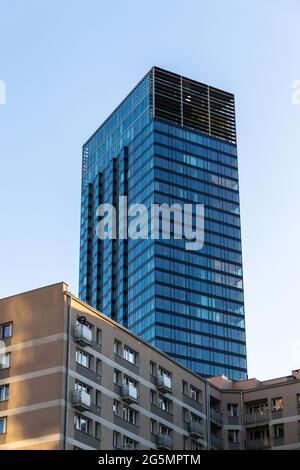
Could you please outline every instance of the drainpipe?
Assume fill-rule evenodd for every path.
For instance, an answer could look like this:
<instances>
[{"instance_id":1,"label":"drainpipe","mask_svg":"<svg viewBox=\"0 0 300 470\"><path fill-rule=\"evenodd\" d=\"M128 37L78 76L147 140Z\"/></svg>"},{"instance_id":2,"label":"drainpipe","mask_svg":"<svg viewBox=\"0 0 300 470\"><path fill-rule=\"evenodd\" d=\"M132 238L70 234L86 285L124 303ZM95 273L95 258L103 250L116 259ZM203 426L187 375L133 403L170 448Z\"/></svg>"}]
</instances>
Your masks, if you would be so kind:
<instances>
[{"instance_id":1,"label":"drainpipe","mask_svg":"<svg viewBox=\"0 0 300 470\"><path fill-rule=\"evenodd\" d=\"M72 300L71 296L65 293L66 294L68 299L67 302L68 306L67 307L67 339L66 362L66 368L65 391L65 401L64 424L64 450L68 449L67 448L68 416L69 389L69 375L70 353L70 344L71 330L70 332L71 324L71 304Z\"/></svg>"},{"instance_id":2,"label":"drainpipe","mask_svg":"<svg viewBox=\"0 0 300 470\"><path fill-rule=\"evenodd\" d=\"M210 385L206 380L205 384L206 396L206 408L207 428L207 450L211 450L211 429L210 410Z\"/></svg>"},{"instance_id":3,"label":"drainpipe","mask_svg":"<svg viewBox=\"0 0 300 470\"><path fill-rule=\"evenodd\" d=\"M245 436L244 419L244 412L243 397L243 393L241 390L240 395L240 400L241 418L241 428L242 446L242 450L245 450Z\"/></svg>"}]
</instances>

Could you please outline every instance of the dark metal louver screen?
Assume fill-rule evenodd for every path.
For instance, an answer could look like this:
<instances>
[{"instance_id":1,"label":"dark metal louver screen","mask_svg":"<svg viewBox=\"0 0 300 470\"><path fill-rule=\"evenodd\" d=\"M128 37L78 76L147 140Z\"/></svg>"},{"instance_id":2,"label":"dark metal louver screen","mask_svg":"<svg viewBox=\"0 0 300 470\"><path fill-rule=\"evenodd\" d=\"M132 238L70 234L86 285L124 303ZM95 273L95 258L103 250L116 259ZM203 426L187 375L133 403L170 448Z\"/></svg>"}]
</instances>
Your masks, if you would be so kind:
<instances>
[{"instance_id":1,"label":"dark metal louver screen","mask_svg":"<svg viewBox=\"0 0 300 470\"><path fill-rule=\"evenodd\" d=\"M153 67L153 100L154 116L159 118L166 119L180 125L196 129L202 132L228 141L234 143L236 142L234 95L223 91L186 78L159 68Z\"/></svg>"}]
</instances>

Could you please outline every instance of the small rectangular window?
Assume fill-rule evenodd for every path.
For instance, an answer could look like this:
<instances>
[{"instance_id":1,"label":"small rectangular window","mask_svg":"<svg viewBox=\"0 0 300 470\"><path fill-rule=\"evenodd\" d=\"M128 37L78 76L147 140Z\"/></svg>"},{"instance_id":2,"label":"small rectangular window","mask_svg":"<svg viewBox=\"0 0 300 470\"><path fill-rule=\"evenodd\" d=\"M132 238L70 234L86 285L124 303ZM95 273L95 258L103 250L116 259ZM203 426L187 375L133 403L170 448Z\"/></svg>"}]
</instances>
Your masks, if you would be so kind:
<instances>
[{"instance_id":1,"label":"small rectangular window","mask_svg":"<svg viewBox=\"0 0 300 470\"><path fill-rule=\"evenodd\" d=\"M76 429L86 434L89 434L90 426L90 420L89 420L85 417L81 415L75 415L74 422L75 429Z\"/></svg>"},{"instance_id":2,"label":"small rectangular window","mask_svg":"<svg viewBox=\"0 0 300 470\"><path fill-rule=\"evenodd\" d=\"M1 418L0 419L0 435L3 434L5 434L7 431L7 417L3 417Z\"/></svg>"},{"instance_id":3,"label":"small rectangular window","mask_svg":"<svg viewBox=\"0 0 300 470\"><path fill-rule=\"evenodd\" d=\"M190 388L190 394L191 398L199 403L201 400L201 391L192 386Z\"/></svg>"},{"instance_id":4,"label":"small rectangular window","mask_svg":"<svg viewBox=\"0 0 300 470\"><path fill-rule=\"evenodd\" d=\"M114 384L119 385L121 384L121 373L120 371L115 369L114 372L113 381L114 379Z\"/></svg>"},{"instance_id":5,"label":"small rectangular window","mask_svg":"<svg viewBox=\"0 0 300 470\"><path fill-rule=\"evenodd\" d=\"M102 371L102 361L99 359L97 359L96 362L96 373L99 375L101 375Z\"/></svg>"},{"instance_id":6,"label":"small rectangular window","mask_svg":"<svg viewBox=\"0 0 300 470\"><path fill-rule=\"evenodd\" d=\"M11 357L10 353L5 353L7 354L1 354L0 357L0 370L7 369L10 367L10 357Z\"/></svg>"},{"instance_id":7,"label":"small rectangular window","mask_svg":"<svg viewBox=\"0 0 300 470\"><path fill-rule=\"evenodd\" d=\"M156 370L157 368L155 363L151 361L150 364L150 375L155 376L156 376Z\"/></svg>"},{"instance_id":8,"label":"small rectangular window","mask_svg":"<svg viewBox=\"0 0 300 470\"><path fill-rule=\"evenodd\" d=\"M157 422L155 420L151 419L150 420L150 430L151 434L156 434L157 432Z\"/></svg>"},{"instance_id":9,"label":"small rectangular window","mask_svg":"<svg viewBox=\"0 0 300 470\"><path fill-rule=\"evenodd\" d=\"M239 431L237 430L229 430L228 433L228 441L231 442L235 443L239 443Z\"/></svg>"},{"instance_id":10,"label":"small rectangular window","mask_svg":"<svg viewBox=\"0 0 300 470\"><path fill-rule=\"evenodd\" d=\"M9 398L9 384L5 384L7 385L0 386L0 402L7 401Z\"/></svg>"},{"instance_id":11,"label":"small rectangular window","mask_svg":"<svg viewBox=\"0 0 300 470\"><path fill-rule=\"evenodd\" d=\"M164 395L160 394L159 393L158 400L158 407L162 410L168 413L171 413L172 411L172 404L171 400L167 399Z\"/></svg>"},{"instance_id":12,"label":"small rectangular window","mask_svg":"<svg viewBox=\"0 0 300 470\"><path fill-rule=\"evenodd\" d=\"M113 413L115 416L119 416L120 414L120 402L116 400L114 400L113 403Z\"/></svg>"},{"instance_id":13,"label":"small rectangular window","mask_svg":"<svg viewBox=\"0 0 300 470\"><path fill-rule=\"evenodd\" d=\"M121 355L122 347L122 345L120 341L116 340L114 342L114 354Z\"/></svg>"},{"instance_id":14,"label":"small rectangular window","mask_svg":"<svg viewBox=\"0 0 300 470\"><path fill-rule=\"evenodd\" d=\"M273 426L274 434L274 439L280 439L284 437L284 425L285 424L281 423Z\"/></svg>"},{"instance_id":15,"label":"small rectangular window","mask_svg":"<svg viewBox=\"0 0 300 470\"><path fill-rule=\"evenodd\" d=\"M99 407L101 406L101 392L97 390L96 391L95 396L96 406Z\"/></svg>"},{"instance_id":16,"label":"small rectangular window","mask_svg":"<svg viewBox=\"0 0 300 470\"><path fill-rule=\"evenodd\" d=\"M188 384L187 382L183 380L182 383L182 391L184 395L188 395Z\"/></svg>"},{"instance_id":17,"label":"small rectangular window","mask_svg":"<svg viewBox=\"0 0 300 470\"><path fill-rule=\"evenodd\" d=\"M137 412L133 409L126 405L123 405L122 412L122 416L123 420L135 425L137 424Z\"/></svg>"},{"instance_id":18,"label":"small rectangular window","mask_svg":"<svg viewBox=\"0 0 300 470\"><path fill-rule=\"evenodd\" d=\"M227 413L228 417L237 417L238 415L238 404L234 404L228 403L227 406Z\"/></svg>"},{"instance_id":19,"label":"small rectangular window","mask_svg":"<svg viewBox=\"0 0 300 470\"><path fill-rule=\"evenodd\" d=\"M125 447L129 447L135 449L137 448L137 442L130 438L126 436L123 436L123 446Z\"/></svg>"},{"instance_id":20,"label":"small rectangular window","mask_svg":"<svg viewBox=\"0 0 300 470\"><path fill-rule=\"evenodd\" d=\"M123 355L124 359L133 364L136 364L137 362L137 353L131 349L129 347L125 346L123 351Z\"/></svg>"},{"instance_id":21,"label":"small rectangular window","mask_svg":"<svg viewBox=\"0 0 300 470\"><path fill-rule=\"evenodd\" d=\"M120 447L121 438L121 434L115 431L113 433L113 447L117 449Z\"/></svg>"},{"instance_id":22,"label":"small rectangular window","mask_svg":"<svg viewBox=\"0 0 300 470\"><path fill-rule=\"evenodd\" d=\"M182 418L184 422L189 422L189 410L185 408L183 408L182 411Z\"/></svg>"},{"instance_id":23,"label":"small rectangular window","mask_svg":"<svg viewBox=\"0 0 300 470\"><path fill-rule=\"evenodd\" d=\"M271 402L272 404L272 411L274 412L279 411L283 409L283 399L280 397L276 398L273 398Z\"/></svg>"},{"instance_id":24,"label":"small rectangular window","mask_svg":"<svg viewBox=\"0 0 300 470\"><path fill-rule=\"evenodd\" d=\"M160 424L159 426L159 430L160 434L169 435L167 436L172 436L172 430L164 425Z\"/></svg>"},{"instance_id":25,"label":"small rectangular window","mask_svg":"<svg viewBox=\"0 0 300 470\"><path fill-rule=\"evenodd\" d=\"M90 355L85 353L82 351L78 349L76 351L76 362L81 365L85 367L90 368L91 359Z\"/></svg>"},{"instance_id":26,"label":"small rectangular window","mask_svg":"<svg viewBox=\"0 0 300 470\"><path fill-rule=\"evenodd\" d=\"M102 330L101 330L98 328L97 327L96 334L96 341L98 345L101 345L102 343Z\"/></svg>"},{"instance_id":27,"label":"small rectangular window","mask_svg":"<svg viewBox=\"0 0 300 470\"><path fill-rule=\"evenodd\" d=\"M201 424L202 422L202 418L199 416L193 413L191 413L191 418L192 422L195 422Z\"/></svg>"},{"instance_id":28,"label":"small rectangular window","mask_svg":"<svg viewBox=\"0 0 300 470\"><path fill-rule=\"evenodd\" d=\"M1 338L3 339L7 339L11 337L12 337L13 333L13 325L11 321L10 323L2 324L1 327Z\"/></svg>"},{"instance_id":29,"label":"small rectangular window","mask_svg":"<svg viewBox=\"0 0 300 470\"><path fill-rule=\"evenodd\" d=\"M95 423L95 438L99 440L100 440L101 429L100 424L101 423Z\"/></svg>"}]
</instances>

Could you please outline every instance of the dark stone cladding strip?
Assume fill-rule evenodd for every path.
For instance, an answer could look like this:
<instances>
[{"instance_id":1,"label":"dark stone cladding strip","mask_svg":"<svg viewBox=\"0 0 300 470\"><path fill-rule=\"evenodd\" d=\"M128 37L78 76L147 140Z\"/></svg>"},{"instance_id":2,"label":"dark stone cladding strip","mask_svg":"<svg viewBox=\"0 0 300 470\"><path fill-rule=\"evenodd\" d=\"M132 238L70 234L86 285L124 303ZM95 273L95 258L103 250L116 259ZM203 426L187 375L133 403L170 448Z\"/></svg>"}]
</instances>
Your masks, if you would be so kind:
<instances>
[{"instance_id":1,"label":"dark stone cladding strip","mask_svg":"<svg viewBox=\"0 0 300 470\"><path fill-rule=\"evenodd\" d=\"M101 376L94 371L88 368L83 366L80 364L76 364L76 367L75 372L98 384L102 383L101 382Z\"/></svg>"},{"instance_id":2,"label":"dark stone cladding strip","mask_svg":"<svg viewBox=\"0 0 300 470\"><path fill-rule=\"evenodd\" d=\"M204 410L203 403L198 402L187 395L183 394L182 395L182 401L191 407L200 412L203 413L203 408Z\"/></svg>"},{"instance_id":3,"label":"dark stone cladding strip","mask_svg":"<svg viewBox=\"0 0 300 470\"><path fill-rule=\"evenodd\" d=\"M161 409L157 406L153 404L151 404L151 412L156 415L170 422L171 423L173 423L173 415Z\"/></svg>"},{"instance_id":4,"label":"dark stone cladding strip","mask_svg":"<svg viewBox=\"0 0 300 470\"><path fill-rule=\"evenodd\" d=\"M95 449L100 449L100 440L88 434L86 434L76 429L75 428L75 432L74 436L75 440L76 440Z\"/></svg>"},{"instance_id":5,"label":"dark stone cladding strip","mask_svg":"<svg viewBox=\"0 0 300 470\"><path fill-rule=\"evenodd\" d=\"M115 354L114 359L115 357L115 362L124 367L130 370L134 373L138 375L139 373L139 367L124 359L124 358L117 354Z\"/></svg>"},{"instance_id":6,"label":"dark stone cladding strip","mask_svg":"<svg viewBox=\"0 0 300 470\"><path fill-rule=\"evenodd\" d=\"M139 426L133 424L125 420L118 416L114 416L113 421L114 419L114 424L115 424L123 429L125 429L128 431L133 433L134 434L139 435Z\"/></svg>"}]
</instances>

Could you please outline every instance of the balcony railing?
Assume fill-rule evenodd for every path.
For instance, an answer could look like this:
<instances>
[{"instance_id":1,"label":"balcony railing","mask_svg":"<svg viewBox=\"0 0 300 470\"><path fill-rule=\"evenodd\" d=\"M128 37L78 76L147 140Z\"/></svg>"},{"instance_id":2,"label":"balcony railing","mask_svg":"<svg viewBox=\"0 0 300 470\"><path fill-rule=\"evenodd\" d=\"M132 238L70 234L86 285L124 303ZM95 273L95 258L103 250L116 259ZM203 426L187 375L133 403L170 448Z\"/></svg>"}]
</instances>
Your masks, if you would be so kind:
<instances>
[{"instance_id":1,"label":"balcony railing","mask_svg":"<svg viewBox=\"0 0 300 470\"><path fill-rule=\"evenodd\" d=\"M229 450L240 450L240 443L238 442L229 442L228 444Z\"/></svg>"},{"instance_id":2,"label":"balcony railing","mask_svg":"<svg viewBox=\"0 0 300 470\"><path fill-rule=\"evenodd\" d=\"M197 439L203 437L204 433L203 425L201 423L194 421L190 421L189 424L188 428L190 436Z\"/></svg>"},{"instance_id":3,"label":"balcony railing","mask_svg":"<svg viewBox=\"0 0 300 470\"><path fill-rule=\"evenodd\" d=\"M285 441L284 436L280 436L282 437L274 437L273 440L273 447L281 446L284 445Z\"/></svg>"},{"instance_id":4,"label":"balcony railing","mask_svg":"<svg viewBox=\"0 0 300 470\"><path fill-rule=\"evenodd\" d=\"M265 438L267 439L263 439L251 440L246 442L246 448L249 450L260 450L270 448L269 439Z\"/></svg>"},{"instance_id":5,"label":"balcony railing","mask_svg":"<svg viewBox=\"0 0 300 470\"><path fill-rule=\"evenodd\" d=\"M213 408L211 408L210 411L210 415L211 419L219 425L222 426L223 422L223 418L222 413L217 411Z\"/></svg>"},{"instance_id":6,"label":"balcony railing","mask_svg":"<svg viewBox=\"0 0 300 470\"><path fill-rule=\"evenodd\" d=\"M79 324L75 326L74 338L76 342L80 344L82 346L88 346L92 344L93 340L93 336L92 331L87 325L83 324Z\"/></svg>"},{"instance_id":7,"label":"balcony railing","mask_svg":"<svg viewBox=\"0 0 300 470\"><path fill-rule=\"evenodd\" d=\"M172 390L172 383L171 378L164 374L159 374L157 377L157 388L161 391L165 393L173 391Z\"/></svg>"},{"instance_id":8,"label":"balcony railing","mask_svg":"<svg viewBox=\"0 0 300 470\"><path fill-rule=\"evenodd\" d=\"M157 437L157 447L160 449L167 449L169 450L173 448L173 439L170 435L166 434L158 434Z\"/></svg>"},{"instance_id":9,"label":"balcony railing","mask_svg":"<svg viewBox=\"0 0 300 470\"><path fill-rule=\"evenodd\" d=\"M223 450L224 447L223 440L222 438L217 436L213 434L211 436L211 446L216 449L219 450Z\"/></svg>"},{"instance_id":10,"label":"balcony railing","mask_svg":"<svg viewBox=\"0 0 300 470\"><path fill-rule=\"evenodd\" d=\"M121 392L123 400L129 403L137 403L138 401L138 393L137 389L134 385L130 384L123 384L122 387L122 392Z\"/></svg>"},{"instance_id":11,"label":"balcony railing","mask_svg":"<svg viewBox=\"0 0 300 470\"><path fill-rule=\"evenodd\" d=\"M279 410L272 410L272 419L281 419L283 416L283 410L281 409L277 409Z\"/></svg>"},{"instance_id":12,"label":"balcony railing","mask_svg":"<svg viewBox=\"0 0 300 470\"><path fill-rule=\"evenodd\" d=\"M250 413L245 415L245 424L248 425L259 424L263 424L267 422L268 418L268 412L266 411L259 413Z\"/></svg>"},{"instance_id":13,"label":"balcony railing","mask_svg":"<svg viewBox=\"0 0 300 470\"><path fill-rule=\"evenodd\" d=\"M240 421L240 417L238 416L227 416L227 419L228 425L239 425Z\"/></svg>"},{"instance_id":14,"label":"balcony railing","mask_svg":"<svg viewBox=\"0 0 300 470\"><path fill-rule=\"evenodd\" d=\"M91 396L86 391L82 390L77 390L73 391L73 406L82 411L87 410L89 410L91 405Z\"/></svg>"}]
</instances>

